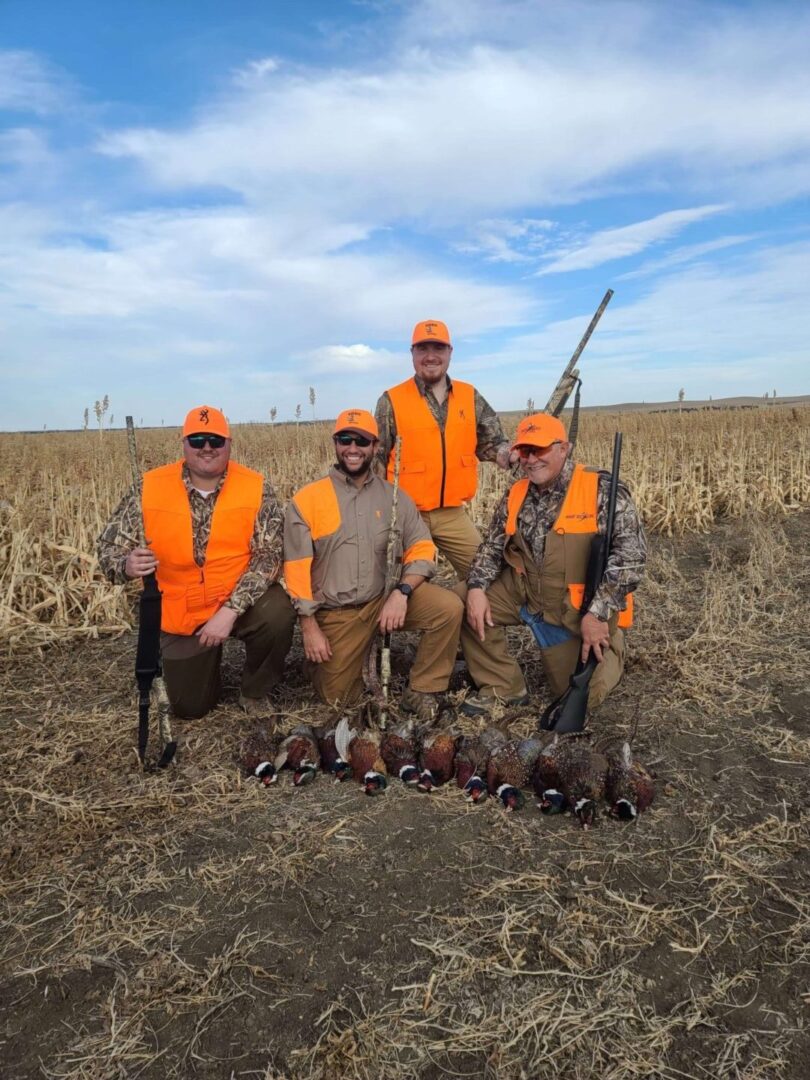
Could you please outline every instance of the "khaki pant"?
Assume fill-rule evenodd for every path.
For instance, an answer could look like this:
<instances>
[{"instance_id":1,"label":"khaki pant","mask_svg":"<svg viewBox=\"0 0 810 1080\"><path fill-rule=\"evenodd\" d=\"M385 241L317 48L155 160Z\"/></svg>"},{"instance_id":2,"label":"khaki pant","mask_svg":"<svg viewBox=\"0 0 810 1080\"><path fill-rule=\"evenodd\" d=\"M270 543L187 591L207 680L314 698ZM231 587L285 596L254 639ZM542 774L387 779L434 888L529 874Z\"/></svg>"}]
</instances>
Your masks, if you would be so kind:
<instances>
[{"instance_id":1,"label":"khaki pant","mask_svg":"<svg viewBox=\"0 0 810 1080\"><path fill-rule=\"evenodd\" d=\"M521 625L520 609L527 601L525 585L521 577L508 566L487 590L494 628L486 627L485 642L481 642L465 620L461 631L461 643L469 671L482 696L496 697L502 700L522 696L528 691L520 667L509 654L503 627ZM542 668L551 693L556 698L567 689L581 650L581 638L577 636L559 645L540 649ZM617 628L611 636L610 648L596 668L590 683L588 704L594 709L620 681L623 672L625 649L623 632ZM466 586L459 585L453 590L466 600Z\"/></svg>"},{"instance_id":2,"label":"khaki pant","mask_svg":"<svg viewBox=\"0 0 810 1080\"><path fill-rule=\"evenodd\" d=\"M386 597L382 595L360 607L318 610L316 618L332 649L332 659L318 664L307 663L306 669L320 697L329 704L354 704L363 694L362 668L366 650L377 629L377 621ZM409 684L414 691L437 694L446 690L457 652L463 605L455 592L424 582L414 592L409 601L404 631L423 631L410 675Z\"/></svg>"},{"instance_id":3,"label":"khaki pant","mask_svg":"<svg viewBox=\"0 0 810 1080\"><path fill-rule=\"evenodd\" d=\"M245 642L246 657L241 684L241 693L247 698L262 698L282 677L285 659L290 647L295 623L295 613L289 598L280 584L270 586L254 605L236 619L231 636ZM173 713L181 718L199 719L217 705L221 691L220 666L222 647L201 647L197 635L178 635L163 633L161 639L164 678Z\"/></svg>"},{"instance_id":4,"label":"khaki pant","mask_svg":"<svg viewBox=\"0 0 810 1080\"><path fill-rule=\"evenodd\" d=\"M464 506L421 511L422 518L428 526L435 545L451 564L461 580L465 580L470 565L482 538Z\"/></svg>"}]
</instances>

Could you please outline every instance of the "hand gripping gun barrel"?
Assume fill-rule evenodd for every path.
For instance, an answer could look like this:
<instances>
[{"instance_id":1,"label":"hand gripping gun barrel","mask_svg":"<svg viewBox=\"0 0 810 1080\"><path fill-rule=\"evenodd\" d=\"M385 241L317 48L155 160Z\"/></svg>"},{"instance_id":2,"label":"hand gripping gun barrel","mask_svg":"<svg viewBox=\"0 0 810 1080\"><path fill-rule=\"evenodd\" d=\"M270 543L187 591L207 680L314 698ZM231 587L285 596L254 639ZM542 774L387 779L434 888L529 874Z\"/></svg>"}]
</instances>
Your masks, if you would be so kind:
<instances>
[{"instance_id":1,"label":"hand gripping gun barrel","mask_svg":"<svg viewBox=\"0 0 810 1080\"><path fill-rule=\"evenodd\" d=\"M160 646L161 620L161 595L154 571L144 577L139 602L139 619L135 671L139 697L138 750L140 762L144 767L148 742L150 701L153 689L158 711L159 730L163 746L161 755L157 762L157 769L165 769L173 760L178 744L173 738L170 721L170 705L162 674ZM142 493L142 481L138 463L133 418L127 415L126 420L129 454L134 484L138 492ZM141 523L140 543L146 544Z\"/></svg>"},{"instance_id":2,"label":"hand gripping gun barrel","mask_svg":"<svg viewBox=\"0 0 810 1080\"><path fill-rule=\"evenodd\" d=\"M544 712L539 724L540 730L550 730L559 733L581 732L585 726L590 681L598 662L592 648L587 660L583 663L581 656L563 694L548 706ZM581 617L586 614L604 577L613 537L622 445L622 434L617 432L614 437L613 458L610 482L606 529L604 534L598 533L593 537L589 554L583 599L580 611Z\"/></svg>"}]
</instances>

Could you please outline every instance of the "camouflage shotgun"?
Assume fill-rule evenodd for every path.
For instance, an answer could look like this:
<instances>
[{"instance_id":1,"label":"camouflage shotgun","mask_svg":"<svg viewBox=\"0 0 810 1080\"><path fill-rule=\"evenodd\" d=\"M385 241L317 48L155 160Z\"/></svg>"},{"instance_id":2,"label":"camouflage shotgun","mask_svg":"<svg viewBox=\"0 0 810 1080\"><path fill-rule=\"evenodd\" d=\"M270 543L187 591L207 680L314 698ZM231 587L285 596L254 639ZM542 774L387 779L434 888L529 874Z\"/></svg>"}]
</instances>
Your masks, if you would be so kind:
<instances>
[{"instance_id":1,"label":"camouflage shotgun","mask_svg":"<svg viewBox=\"0 0 810 1080\"><path fill-rule=\"evenodd\" d=\"M579 404L579 370L576 365L592 334L614 293L612 289L608 289L552 393L543 411L559 417L575 387L577 391L574 406L574 412L569 430L569 441L575 444L578 424Z\"/></svg>"},{"instance_id":2,"label":"camouflage shotgun","mask_svg":"<svg viewBox=\"0 0 810 1080\"><path fill-rule=\"evenodd\" d=\"M398 540L399 536L397 527L399 483L401 448L401 437L397 436L394 449L394 468L392 504L386 555L386 589L388 593L398 581L401 561L397 556ZM391 633L386 631L383 638L383 645L381 653L381 703L379 715L379 725L382 731L386 728L388 719L391 670Z\"/></svg>"},{"instance_id":3,"label":"camouflage shotgun","mask_svg":"<svg viewBox=\"0 0 810 1080\"><path fill-rule=\"evenodd\" d=\"M139 620L135 672L139 695L138 751L140 762L144 766L148 742L150 698L153 686L158 709L159 729L163 745L162 753L157 763L157 768L164 769L172 762L177 748L177 743L173 738L169 719L170 705L162 674L160 647L161 619L161 595L154 571L142 578L143 586L139 601ZM126 416L129 455L134 483L138 492L142 492L142 481L138 466L134 424L132 416ZM145 538L142 523L139 540L145 547Z\"/></svg>"}]
</instances>

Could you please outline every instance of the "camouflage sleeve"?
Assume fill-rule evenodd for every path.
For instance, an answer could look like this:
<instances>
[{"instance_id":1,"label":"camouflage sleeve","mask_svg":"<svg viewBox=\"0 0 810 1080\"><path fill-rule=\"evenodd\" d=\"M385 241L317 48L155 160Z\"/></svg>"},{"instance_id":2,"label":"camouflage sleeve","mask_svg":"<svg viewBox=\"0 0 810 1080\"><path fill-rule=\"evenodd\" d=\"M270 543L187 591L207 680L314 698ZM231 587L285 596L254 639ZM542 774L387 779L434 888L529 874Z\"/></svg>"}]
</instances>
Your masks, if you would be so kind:
<instances>
[{"instance_id":1,"label":"camouflage sleeve","mask_svg":"<svg viewBox=\"0 0 810 1080\"><path fill-rule=\"evenodd\" d=\"M479 392L475 389L475 405L477 440L476 453L479 460L484 461L495 461L498 451L505 447L508 451L509 443L503 431L500 420L495 412Z\"/></svg>"},{"instance_id":2,"label":"camouflage sleeve","mask_svg":"<svg viewBox=\"0 0 810 1080\"><path fill-rule=\"evenodd\" d=\"M128 554L139 546L142 527L141 506L139 488L133 484L124 495L97 540L97 555L100 568L107 579L115 584L123 584L130 580L124 571L124 567Z\"/></svg>"},{"instance_id":3,"label":"camouflage sleeve","mask_svg":"<svg viewBox=\"0 0 810 1080\"><path fill-rule=\"evenodd\" d=\"M504 566L503 554L506 541L505 529L507 517L507 509L508 491L502 498L496 509L485 536L474 557L468 573L467 582L469 588L480 588L487 589L498 577Z\"/></svg>"},{"instance_id":4,"label":"camouflage sleeve","mask_svg":"<svg viewBox=\"0 0 810 1080\"><path fill-rule=\"evenodd\" d=\"M379 444L377 452L377 459L382 467L382 474L384 477L390 454L395 442L397 434L395 417L393 407L389 396L386 391L378 400L375 411L375 416L379 431Z\"/></svg>"},{"instance_id":5,"label":"camouflage sleeve","mask_svg":"<svg viewBox=\"0 0 810 1080\"><path fill-rule=\"evenodd\" d=\"M602 619L606 619L618 611L625 609L627 594L635 590L641 579L647 556L646 539L637 510L627 487L620 482L617 493L616 510L613 537L605 574L588 611ZM609 474L601 473L599 487L598 522L601 532L606 526L609 491Z\"/></svg>"},{"instance_id":6,"label":"camouflage sleeve","mask_svg":"<svg viewBox=\"0 0 810 1080\"><path fill-rule=\"evenodd\" d=\"M250 546L251 550L249 565L238 581L225 605L241 615L257 602L270 585L280 578L283 555L282 550L283 512L271 484L265 480L262 492L262 502L257 514Z\"/></svg>"}]
</instances>

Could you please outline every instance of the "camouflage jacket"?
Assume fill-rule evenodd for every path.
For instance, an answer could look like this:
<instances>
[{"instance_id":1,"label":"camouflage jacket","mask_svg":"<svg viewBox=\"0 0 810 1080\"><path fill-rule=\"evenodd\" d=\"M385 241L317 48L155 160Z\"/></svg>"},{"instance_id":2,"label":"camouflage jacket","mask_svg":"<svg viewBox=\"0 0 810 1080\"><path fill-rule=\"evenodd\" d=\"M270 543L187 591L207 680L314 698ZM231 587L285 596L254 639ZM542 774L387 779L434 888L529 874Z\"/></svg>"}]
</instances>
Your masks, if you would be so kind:
<instances>
[{"instance_id":1,"label":"camouflage jacket","mask_svg":"<svg viewBox=\"0 0 810 1080\"><path fill-rule=\"evenodd\" d=\"M601 584L588 611L603 620L622 609L627 595L635 589L641 579L647 555L646 540L637 510L627 488L620 481L617 493L614 533L606 571ZM517 529L532 551L537 567L542 566L546 536L560 511L574 468L574 461L569 457L559 475L549 489L541 490L531 483L517 519ZM508 491L499 503L484 539L473 560L468 575L468 587L488 589L506 566L503 556L506 538ZM610 473L600 472L598 492L598 527L602 533L606 526Z\"/></svg>"},{"instance_id":2,"label":"camouflage jacket","mask_svg":"<svg viewBox=\"0 0 810 1080\"><path fill-rule=\"evenodd\" d=\"M283 513L271 485L265 480L263 484L261 505L257 514L250 546L251 554L249 565L238 581L225 605L241 615L251 607L280 576L282 563ZM139 490L133 485L125 494L98 539L97 550L100 567L107 578L115 584L122 584L128 581L124 568L127 556L137 546L141 528L141 506ZM193 488L185 464L181 475L188 494L192 520L194 559L198 566L204 566L214 507L225 477L221 478L213 493L206 498Z\"/></svg>"},{"instance_id":3,"label":"camouflage jacket","mask_svg":"<svg viewBox=\"0 0 810 1080\"><path fill-rule=\"evenodd\" d=\"M479 392L474 388L475 411L477 438L476 455L480 461L494 461L500 449L509 450L509 443L502 429L501 423L496 413ZM385 469L397 436L396 421L392 401L386 391L379 399L376 406L375 415L379 430L378 460ZM413 375L414 381L443 433L446 427L448 407L448 395L440 404L431 390L418 375ZM449 395L453 382L446 376Z\"/></svg>"}]
</instances>

